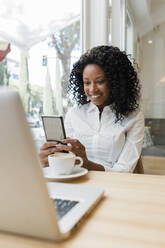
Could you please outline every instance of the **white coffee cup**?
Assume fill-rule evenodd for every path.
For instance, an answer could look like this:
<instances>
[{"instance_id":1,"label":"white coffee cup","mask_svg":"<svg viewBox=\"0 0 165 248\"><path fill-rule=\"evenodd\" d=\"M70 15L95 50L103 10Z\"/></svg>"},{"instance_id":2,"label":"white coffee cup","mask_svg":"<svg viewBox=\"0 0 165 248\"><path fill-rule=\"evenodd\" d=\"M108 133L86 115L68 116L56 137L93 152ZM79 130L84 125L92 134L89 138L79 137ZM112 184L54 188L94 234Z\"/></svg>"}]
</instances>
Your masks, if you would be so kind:
<instances>
[{"instance_id":1,"label":"white coffee cup","mask_svg":"<svg viewBox=\"0 0 165 248\"><path fill-rule=\"evenodd\" d=\"M48 156L48 160L51 172L53 173L51 174L58 175L63 174L68 175L72 173L74 168L80 168L83 164L83 160L82 158L77 156L73 153L69 153L57 152ZM80 162L78 165L76 162L78 159Z\"/></svg>"}]
</instances>

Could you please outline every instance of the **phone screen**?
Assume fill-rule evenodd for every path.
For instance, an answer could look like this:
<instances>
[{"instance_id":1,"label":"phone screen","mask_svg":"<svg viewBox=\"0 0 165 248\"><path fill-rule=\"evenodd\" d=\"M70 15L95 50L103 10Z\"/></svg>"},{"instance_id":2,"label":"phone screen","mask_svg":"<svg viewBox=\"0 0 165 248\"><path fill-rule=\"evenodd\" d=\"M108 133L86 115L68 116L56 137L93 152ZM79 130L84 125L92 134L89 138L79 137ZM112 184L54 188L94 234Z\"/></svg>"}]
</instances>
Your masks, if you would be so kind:
<instances>
[{"instance_id":1,"label":"phone screen","mask_svg":"<svg viewBox=\"0 0 165 248\"><path fill-rule=\"evenodd\" d=\"M61 140L66 138L65 130L63 121L63 117L61 116L42 116L42 121L45 134L45 136L47 141L61 141Z\"/></svg>"}]
</instances>

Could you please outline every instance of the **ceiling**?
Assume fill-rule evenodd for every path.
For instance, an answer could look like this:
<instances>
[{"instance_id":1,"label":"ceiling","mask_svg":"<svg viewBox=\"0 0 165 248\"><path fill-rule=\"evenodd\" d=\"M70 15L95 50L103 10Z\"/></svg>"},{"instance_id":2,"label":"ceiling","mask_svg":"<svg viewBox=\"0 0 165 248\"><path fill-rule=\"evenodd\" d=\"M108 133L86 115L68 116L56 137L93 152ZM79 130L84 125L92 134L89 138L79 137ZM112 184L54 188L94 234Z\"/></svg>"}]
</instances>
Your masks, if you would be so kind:
<instances>
[{"instance_id":1,"label":"ceiling","mask_svg":"<svg viewBox=\"0 0 165 248\"><path fill-rule=\"evenodd\" d=\"M131 11L133 15L134 19L138 32L139 36L143 36L144 35L148 32L152 30L161 23L165 21L165 0L128 0L128 4Z\"/></svg>"},{"instance_id":2,"label":"ceiling","mask_svg":"<svg viewBox=\"0 0 165 248\"><path fill-rule=\"evenodd\" d=\"M54 0L39 1L41 0L30 0L26 1L18 0L0 0L0 40L4 39L16 45L25 50L27 50L35 44L46 37L51 33L57 31L70 23L70 20L74 20L79 14L80 10L80 6L79 1L75 0L62 0L58 2ZM165 21L165 0L128 0L128 4L133 16L134 21L136 25L139 36L142 36L164 21Z\"/></svg>"},{"instance_id":3,"label":"ceiling","mask_svg":"<svg viewBox=\"0 0 165 248\"><path fill-rule=\"evenodd\" d=\"M44 1L36 0L0 0L0 40L4 40L9 42L17 46L23 50L28 51L31 47L51 34L61 29L75 20L79 16L80 10L80 5L79 1L75 0L48 0Z\"/></svg>"}]
</instances>

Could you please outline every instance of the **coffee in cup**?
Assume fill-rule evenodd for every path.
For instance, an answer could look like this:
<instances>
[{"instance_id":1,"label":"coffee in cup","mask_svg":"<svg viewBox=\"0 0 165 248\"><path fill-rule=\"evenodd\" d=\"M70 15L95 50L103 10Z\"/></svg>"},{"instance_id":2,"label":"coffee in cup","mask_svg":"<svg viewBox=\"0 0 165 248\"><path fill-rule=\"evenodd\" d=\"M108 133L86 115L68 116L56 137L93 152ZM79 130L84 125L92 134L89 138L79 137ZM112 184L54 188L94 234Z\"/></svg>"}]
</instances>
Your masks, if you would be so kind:
<instances>
[{"instance_id":1,"label":"coffee in cup","mask_svg":"<svg viewBox=\"0 0 165 248\"><path fill-rule=\"evenodd\" d=\"M72 173L74 168L80 168L83 164L83 160L82 158L77 156L73 153L56 152L56 153L49 155L48 154L48 159L49 165L51 169L52 174L56 175L65 174L63 175L68 175ZM79 164L76 163L76 161L79 161Z\"/></svg>"}]
</instances>

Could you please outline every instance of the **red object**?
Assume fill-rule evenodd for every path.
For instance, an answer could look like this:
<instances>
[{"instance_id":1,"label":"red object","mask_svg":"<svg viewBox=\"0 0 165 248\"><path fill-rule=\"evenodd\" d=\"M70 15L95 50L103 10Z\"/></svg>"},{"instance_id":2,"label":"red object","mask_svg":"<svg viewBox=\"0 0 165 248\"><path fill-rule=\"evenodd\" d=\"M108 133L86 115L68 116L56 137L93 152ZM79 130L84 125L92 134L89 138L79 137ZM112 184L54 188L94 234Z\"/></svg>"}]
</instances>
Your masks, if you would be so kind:
<instances>
[{"instance_id":1,"label":"red object","mask_svg":"<svg viewBox=\"0 0 165 248\"><path fill-rule=\"evenodd\" d=\"M9 44L6 50L2 51L1 49L0 52L0 62L2 62L2 61L7 55L11 50L10 48L10 44Z\"/></svg>"}]
</instances>

